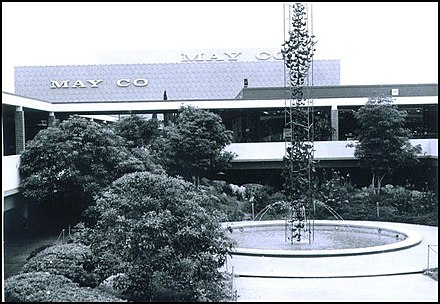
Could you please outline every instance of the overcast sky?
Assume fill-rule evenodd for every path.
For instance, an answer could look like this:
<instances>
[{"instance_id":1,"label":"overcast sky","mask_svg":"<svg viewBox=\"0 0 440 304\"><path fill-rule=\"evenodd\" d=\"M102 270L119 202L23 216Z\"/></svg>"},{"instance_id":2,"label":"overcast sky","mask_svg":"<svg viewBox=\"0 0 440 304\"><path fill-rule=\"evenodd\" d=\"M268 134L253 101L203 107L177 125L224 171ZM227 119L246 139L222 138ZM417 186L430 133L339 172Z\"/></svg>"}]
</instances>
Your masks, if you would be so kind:
<instances>
[{"instance_id":1,"label":"overcast sky","mask_svg":"<svg viewBox=\"0 0 440 304\"><path fill-rule=\"evenodd\" d=\"M2 2L2 91L14 92L14 66L67 65L98 64L99 52L112 51L182 50L200 49L235 49L258 48L280 49L284 39L284 7L290 2L208 2L112 3L63 2L55 3L26 3ZM438 83L438 2L364 3L328 3L310 2L313 33L317 39L315 59L341 59L341 85L377 84Z\"/></svg>"}]
</instances>

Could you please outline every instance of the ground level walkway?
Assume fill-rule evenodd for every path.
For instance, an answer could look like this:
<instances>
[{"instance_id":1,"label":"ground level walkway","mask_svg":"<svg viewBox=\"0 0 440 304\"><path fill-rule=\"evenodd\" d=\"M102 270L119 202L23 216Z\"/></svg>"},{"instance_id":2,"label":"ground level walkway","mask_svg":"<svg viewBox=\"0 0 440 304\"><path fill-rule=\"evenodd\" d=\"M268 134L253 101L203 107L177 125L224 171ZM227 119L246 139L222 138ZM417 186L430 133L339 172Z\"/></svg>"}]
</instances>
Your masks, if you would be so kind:
<instances>
[{"instance_id":1,"label":"ground level walkway","mask_svg":"<svg viewBox=\"0 0 440 304\"><path fill-rule=\"evenodd\" d=\"M22 268L32 251L42 246L62 243L63 239L63 234L61 230L59 231L25 231L4 236L3 243L3 257L2 261L3 277L5 279L17 274Z\"/></svg>"},{"instance_id":2,"label":"ground level walkway","mask_svg":"<svg viewBox=\"0 0 440 304\"><path fill-rule=\"evenodd\" d=\"M324 301L347 302L381 301L394 302L438 302L438 281L428 276L423 274L428 262L428 245L438 245L438 227L393 223L380 223L388 228L410 230L420 234L422 241L418 244L409 248L387 252L347 256L311 257L282 257L234 255L228 262L229 271L233 269L235 277L234 282L234 288L237 294L237 301L270 302L285 302L308 301L319 302ZM430 266L438 267L438 255L430 250Z\"/></svg>"},{"instance_id":3,"label":"ground level walkway","mask_svg":"<svg viewBox=\"0 0 440 304\"><path fill-rule=\"evenodd\" d=\"M268 302L386 302L438 302L438 282L427 276L422 274L410 274L405 275L370 277L344 278L310 278L306 279L282 278L239 278L235 281L238 297L237 301Z\"/></svg>"},{"instance_id":4,"label":"ground level walkway","mask_svg":"<svg viewBox=\"0 0 440 304\"><path fill-rule=\"evenodd\" d=\"M438 282L422 273L427 267L428 245L438 245L438 227L393 223L386 223L387 227L398 229L411 230L421 235L422 240L418 245L405 249L389 252L352 256L305 258L289 258L256 256L252 257L240 256L234 256L228 260L228 269L234 268L235 279L233 288L237 293L237 301L270 302L414 302L438 302ZM33 250L43 245L52 244L62 241L62 235L60 231L50 233L29 233L8 238L3 241L3 274L5 279L18 273L29 255ZM438 255L430 254L431 259L430 264L438 267Z\"/></svg>"}]
</instances>

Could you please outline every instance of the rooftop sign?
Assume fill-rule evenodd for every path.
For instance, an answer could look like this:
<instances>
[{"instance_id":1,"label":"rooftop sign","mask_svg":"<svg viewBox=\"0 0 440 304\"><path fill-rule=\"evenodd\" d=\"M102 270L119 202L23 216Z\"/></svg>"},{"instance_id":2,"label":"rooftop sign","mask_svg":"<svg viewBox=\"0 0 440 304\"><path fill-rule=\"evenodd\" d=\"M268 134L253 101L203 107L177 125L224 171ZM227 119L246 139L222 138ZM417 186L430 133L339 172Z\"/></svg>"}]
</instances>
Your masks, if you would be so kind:
<instances>
[{"instance_id":1,"label":"rooftop sign","mask_svg":"<svg viewBox=\"0 0 440 304\"><path fill-rule=\"evenodd\" d=\"M175 51L168 50L160 51L128 51L102 52L99 56L99 64L123 64L134 63L138 64L147 63L186 63L209 62L253 62L266 61L283 60L282 56L281 49L273 49L268 48L264 49L215 49Z\"/></svg>"}]
</instances>

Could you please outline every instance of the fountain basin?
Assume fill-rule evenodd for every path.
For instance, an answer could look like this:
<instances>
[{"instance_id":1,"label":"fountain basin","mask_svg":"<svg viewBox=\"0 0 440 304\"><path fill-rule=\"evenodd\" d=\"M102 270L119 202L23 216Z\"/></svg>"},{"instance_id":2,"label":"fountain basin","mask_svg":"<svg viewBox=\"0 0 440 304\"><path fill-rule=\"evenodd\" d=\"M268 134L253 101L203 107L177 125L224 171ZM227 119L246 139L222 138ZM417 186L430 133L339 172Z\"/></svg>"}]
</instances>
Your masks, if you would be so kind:
<instances>
[{"instance_id":1,"label":"fountain basin","mask_svg":"<svg viewBox=\"0 0 440 304\"><path fill-rule=\"evenodd\" d=\"M315 236L324 231L329 232L340 233L340 231L359 233L360 238L362 233L373 234L379 234L385 237L389 237L398 236L398 240L388 244L367 246L358 248L304 250L299 248L285 249L269 248L252 248L252 246L243 246L238 243L236 247L230 253L233 255L240 255L276 257L324 257L333 256L356 255L379 253L404 249L414 246L420 243L422 239L420 235L413 231L405 229L398 229L392 228L385 222L346 221L324 220L314 220L313 223ZM271 221L259 221L227 222L222 224L225 229L229 227L232 232L230 235L234 240L234 232L239 233L245 231L252 234L256 241L264 241L262 235L258 236L259 230L279 228L284 232L285 226L285 220L273 220ZM284 237L278 241L281 243L285 243ZM295 247L295 243L290 246Z\"/></svg>"}]
</instances>

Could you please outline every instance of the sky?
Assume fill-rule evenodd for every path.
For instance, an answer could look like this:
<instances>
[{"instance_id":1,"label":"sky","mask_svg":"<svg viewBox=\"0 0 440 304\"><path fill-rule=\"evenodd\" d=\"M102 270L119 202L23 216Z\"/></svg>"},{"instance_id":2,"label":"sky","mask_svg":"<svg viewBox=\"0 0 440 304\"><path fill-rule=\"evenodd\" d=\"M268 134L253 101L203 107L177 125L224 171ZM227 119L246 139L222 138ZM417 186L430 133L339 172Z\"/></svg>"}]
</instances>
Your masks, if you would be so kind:
<instances>
[{"instance_id":1,"label":"sky","mask_svg":"<svg viewBox=\"0 0 440 304\"><path fill-rule=\"evenodd\" d=\"M248 49L259 48L280 49L285 39L285 28L291 23L285 16L285 8L290 2L106 2L2 2L2 91L14 93L14 66L80 65L99 64L99 54L110 51L128 51L212 49ZM341 85L438 83L438 2L330 2L308 2L310 28L317 40L314 59L339 59L341 67Z\"/></svg>"}]
</instances>

